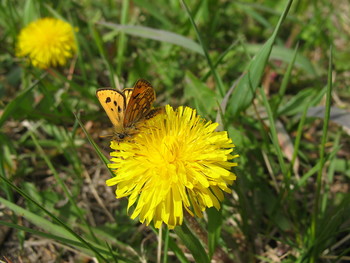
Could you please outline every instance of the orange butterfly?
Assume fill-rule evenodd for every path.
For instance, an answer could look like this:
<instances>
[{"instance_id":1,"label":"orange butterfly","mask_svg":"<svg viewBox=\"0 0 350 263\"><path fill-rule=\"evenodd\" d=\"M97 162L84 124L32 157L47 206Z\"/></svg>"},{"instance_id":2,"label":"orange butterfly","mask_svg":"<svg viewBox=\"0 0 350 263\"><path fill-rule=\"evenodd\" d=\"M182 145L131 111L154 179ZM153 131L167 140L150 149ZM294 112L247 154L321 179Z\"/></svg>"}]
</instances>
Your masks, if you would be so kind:
<instances>
[{"instance_id":1,"label":"orange butterfly","mask_svg":"<svg viewBox=\"0 0 350 263\"><path fill-rule=\"evenodd\" d=\"M133 88L126 88L121 92L117 90L108 88L104 88L96 90L96 96L107 114L114 127L114 131L116 136L116 140L120 141L129 135L129 137L136 133L134 125L142 120L154 117L161 109L161 108L152 109L152 105L156 98L154 90L150 83L145 80L141 79L135 83Z\"/></svg>"}]
</instances>

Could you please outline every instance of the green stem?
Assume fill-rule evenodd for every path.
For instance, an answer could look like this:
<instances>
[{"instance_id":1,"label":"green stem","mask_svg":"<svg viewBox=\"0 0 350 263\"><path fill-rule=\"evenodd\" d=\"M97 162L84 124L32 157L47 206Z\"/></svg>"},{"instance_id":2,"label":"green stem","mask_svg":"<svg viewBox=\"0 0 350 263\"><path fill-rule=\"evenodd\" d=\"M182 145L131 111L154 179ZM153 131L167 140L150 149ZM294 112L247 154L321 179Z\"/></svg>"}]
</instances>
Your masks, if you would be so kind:
<instances>
[{"instance_id":1,"label":"green stem","mask_svg":"<svg viewBox=\"0 0 350 263\"><path fill-rule=\"evenodd\" d=\"M326 95L326 103L324 120L323 127L323 132L321 142L319 162L320 163L320 167L318 171L316 183L316 193L314 206L311 225L311 239L313 245L316 240L316 233L318 217L319 209L319 201L321 197L322 181L322 174L325 161L324 154L325 156L325 146L327 139L328 127L330 116L331 93L332 89L332 47L330 47L329 69L328 70L328 79ZM314 247L313 249L310 261L312 263L314 263L316 259L316 250Z\"/></svg>"},{"instance_id":2,"label":"green stem","mask_svg":"<svg viewBox=\"0 0 350 263\"><path fill-rule=\"evenodd\" d=\"M121 76L121 72L123 67L124 55L125 48L126 44L126 36L124 32L120 30L119 35L117 50L117 70L116 68L117 76L119 77ZM123 0L122 4L122 8L120 24L123 25L127 23L128 14L129 6L129 0Z\"/></svg>"},{"instance_id":3,"label":"green stem","mask_svg":"<svg viewBox=\"0 0 350 263\"><path fill-rule=\"evenodd\" d=\"M224 97L225 92L223 83L217 71L216 70L214 65L210 57L207 49L203 41L196 24L195 23L190 11L187 5L184 0L181 0L181 2L185 9L188 15L192 25L195 30L195 32L202 48L212 73L215 79L216 84L218 87L221 97Z\"/></svg>"}]
</instances>

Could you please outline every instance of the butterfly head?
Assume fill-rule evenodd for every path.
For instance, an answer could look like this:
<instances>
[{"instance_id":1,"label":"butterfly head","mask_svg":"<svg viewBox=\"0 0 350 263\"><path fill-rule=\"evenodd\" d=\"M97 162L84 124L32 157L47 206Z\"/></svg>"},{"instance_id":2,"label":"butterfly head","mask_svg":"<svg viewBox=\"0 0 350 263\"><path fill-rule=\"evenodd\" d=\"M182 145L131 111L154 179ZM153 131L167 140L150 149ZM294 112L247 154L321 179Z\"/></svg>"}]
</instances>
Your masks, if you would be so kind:
<instances>
[{"instance_id":1,"label":"butterfly head","mask_svg":"<svg viewBox=\"0 0 350 263\"><path fill-rule=\"evenodd\" d=\"M123 140L126 136L127 135L122 133L117 135L118 137L118 139Z\"/></svg>"},{"instance_id":2,"label":"butterfly head","mask_svg":"<svg viewBox=\"0 0 350 263\"><path fill-rule=\"evenodd\" d=\"M118 142L124 141L127 137L131 137L130 136L128 133L124 132L120 133L115 133L113 136L113 140L117 141Z\"/></svg>"},{"instance_id":3,"label":"butterfly head","mask_svg":"<svg viewBox=\"0 0 350 263\"><path fill-rule=\"evenodd\" d=\"M115 126L114 128L113 137L113 140L120 142L126 140L131 140L134 135L137 134L138 129L137 125L135 125L131 127L127 127L122 130L117 130Z\"/></svg>"}]
</instances>

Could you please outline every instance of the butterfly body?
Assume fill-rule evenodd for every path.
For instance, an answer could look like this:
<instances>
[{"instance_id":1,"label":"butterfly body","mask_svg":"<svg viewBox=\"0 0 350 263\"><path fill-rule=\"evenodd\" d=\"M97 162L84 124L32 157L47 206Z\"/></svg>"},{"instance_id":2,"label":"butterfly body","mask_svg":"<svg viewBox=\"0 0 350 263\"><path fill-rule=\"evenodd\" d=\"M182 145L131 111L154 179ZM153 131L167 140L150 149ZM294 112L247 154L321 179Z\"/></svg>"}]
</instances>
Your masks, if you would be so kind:
<instances>
[{"instance_id":1,"label":"butterfly body","mask_svg":"<svg viewBox=\"0 0 350 263\"><path fill-rule=\"evenodd\" d=\"M114 127L115 140L122 141L125 137L130 137L136 133L136 124L142 120L150 118L154 116L158 110L156 109L152 109L152 105L155 100L155 92L151 84L146 81L141 79L136 82L133 88L129 88L125 89L121 92L117 90L109 88L104 88L96 90L96 96L107 114Z\"/></svg>"}]
</instances>

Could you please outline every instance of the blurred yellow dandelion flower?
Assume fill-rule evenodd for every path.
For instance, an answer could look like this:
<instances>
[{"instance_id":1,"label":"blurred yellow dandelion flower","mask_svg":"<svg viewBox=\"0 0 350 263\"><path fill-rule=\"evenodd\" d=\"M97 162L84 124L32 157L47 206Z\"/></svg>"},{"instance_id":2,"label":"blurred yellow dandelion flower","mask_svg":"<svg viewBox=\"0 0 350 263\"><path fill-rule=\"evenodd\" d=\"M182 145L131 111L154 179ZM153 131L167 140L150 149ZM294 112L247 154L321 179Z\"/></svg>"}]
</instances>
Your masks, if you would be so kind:
<instances>
[{"instance_id":1,"label":"blurred yellow dandelion flower","mask_svg":"<svg viewBox=\"0 0 350 263\"><path fill-rule=\"evenodd\" d=\"M228 193L232 192L228 187L236 179L236 175L229 170L238 164L231 160L239 156L232 153L234 145L225 131L220 132L214 131L219 124L209 122L197 115L195 110L188 107L180 107L176 110L167 105L164 113L160 114L142 123L138 129L138 133L128 140L120 142L111 141L111 148L115 150L111 154L112 158L109 166L116 176L106 181L108 186L117 185L116 194L117 198L129 196L128 209L137 202L136 206L131 216L132 219L139 217L140 222L148 224L153 220L155 227L159 229L163 221L171 229L183 222L183 207L192 215L201 216L206 207L220 208L220 201L224 199L223 191Z\"/></svg>"},{"instance_id":2,"label":"blurred yellow dandelion flower","mask_svg":"<svg viewBox=\"0 0 350 263\"><path fill-rule=\"evenodd\" d=\"M73 56L77 49L74 36L74 31L72 26L64 21L53 18L43 18L32 22L20 31L18 38L16 54L19 57L28 57L33 66L44 69L48 68L52 66L55 67L59 65L62 66L66 64L67 60Z\"/></svg>"}]
</instances>

